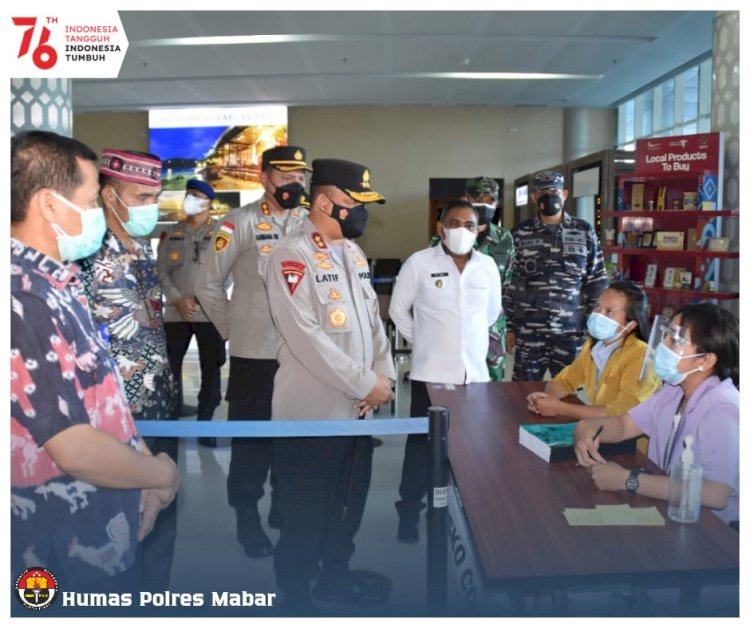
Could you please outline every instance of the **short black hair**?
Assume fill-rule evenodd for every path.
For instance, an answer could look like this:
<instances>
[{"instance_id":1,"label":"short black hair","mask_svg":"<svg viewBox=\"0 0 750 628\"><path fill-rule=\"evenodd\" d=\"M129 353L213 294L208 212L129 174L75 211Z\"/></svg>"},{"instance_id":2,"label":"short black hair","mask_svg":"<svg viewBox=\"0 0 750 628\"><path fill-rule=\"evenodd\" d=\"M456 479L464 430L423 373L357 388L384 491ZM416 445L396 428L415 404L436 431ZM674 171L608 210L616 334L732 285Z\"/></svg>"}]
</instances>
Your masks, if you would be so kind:
<instances>
[{"instance_id":1,"label":"short black hair","mask_svg":"<svg viewBox=\"0 0 750 628\"><path fill-rule=\"evenodd\" d=\"M97 164L97 155L91 148L78 140L46 131L24 131L11 138L11 224L19 224L25 221L28 207L32 197L39 189L52 188L67 198L83 183L83 177L76 158Z\"/></svg>"},{"instance_id":2,"label":"short black hair","mask_svg":"<svg viewBox=\"0 0 750 628\"><path fill-rule=\"evenodd\" d=\"M445 208L443 208L438 219L445 224L445 220L449 214L453 209L460 209L467 208L472 210L477 218L477 222L479 219L479 214L477 208L469 202L464 200L453 200L448 203Z\"/></svg>"},{"instance_id":3,"label":"short black hair","mask_svg":"<svg viewBox=\"0 0 750 628\"><path fill-rule=\"evenodd\" d=\"M643 341L648 342L650 330L648 319L648 299L646 294L642 288L636 283L630 280L612 282L607 289L615 290L627 298L626 322L636 321L637 326L633 332Z\"/></svg>"},{"instance_id":4,"label":"short black hair","mask_svg":"<svg viewBox=\"0 0 750 628\"><path fill-rule=\"evenodd\" d=\"M677 311L676 316L680 316L681 326L689 330L691 339L698 353L712 353L716 355L717 361L713 371L721 380L731 377L737 387L739 385L739 324L737 318L730 312L711 303L704 302L687 304Z\"/></svg>"}]
</instances>

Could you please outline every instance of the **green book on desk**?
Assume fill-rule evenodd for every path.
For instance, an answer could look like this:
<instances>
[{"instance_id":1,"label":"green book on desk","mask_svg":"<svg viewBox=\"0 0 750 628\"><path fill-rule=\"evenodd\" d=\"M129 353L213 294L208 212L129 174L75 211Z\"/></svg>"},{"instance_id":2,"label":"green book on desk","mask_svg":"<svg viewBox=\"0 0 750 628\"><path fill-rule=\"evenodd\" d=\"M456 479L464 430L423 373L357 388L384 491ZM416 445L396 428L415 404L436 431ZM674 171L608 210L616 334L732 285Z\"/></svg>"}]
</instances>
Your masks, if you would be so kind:
<instances>
[{"instance_id":1,"label":"green book on desk","mask_svg":"<svg viewBox=\"0 0 750 628\"><path fill-rule=\"evenodd\" d=\"M519 443L543 459L549 462L575 459L574 445L575 441L573 434L577 422L560 424L556 423L536 424L528 424L519 426ZM635 448L635 438L618 443L600 443L599 452L605 457L616 454L633 452Z\"/></svg>"}]
</instances>

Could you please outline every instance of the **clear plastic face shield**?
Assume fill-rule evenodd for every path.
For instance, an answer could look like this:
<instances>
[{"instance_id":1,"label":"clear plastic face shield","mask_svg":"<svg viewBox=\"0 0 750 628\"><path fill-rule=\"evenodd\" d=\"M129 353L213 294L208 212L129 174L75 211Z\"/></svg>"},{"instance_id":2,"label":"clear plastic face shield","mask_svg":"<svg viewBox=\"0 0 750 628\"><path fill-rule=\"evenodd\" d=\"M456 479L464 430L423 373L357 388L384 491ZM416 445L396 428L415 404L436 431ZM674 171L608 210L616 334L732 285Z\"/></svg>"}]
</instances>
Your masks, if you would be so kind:
<instances>
[{"instance_id":1,"label":"clear plastic face shield","mask_svg":"<svg viewBox=\"0 0 750 628\"><path fill-rule=\"evenodd\" d=\"M649 363L653 364L656 349L663 342L665 346L682 358L695 357L705 354L695 352L695 348L685 327L672 323L672 319L658 314L654 319L651 329L647 350L645 354L639 376L639 382L645 376Z\"/></svg>"}]
</instances>

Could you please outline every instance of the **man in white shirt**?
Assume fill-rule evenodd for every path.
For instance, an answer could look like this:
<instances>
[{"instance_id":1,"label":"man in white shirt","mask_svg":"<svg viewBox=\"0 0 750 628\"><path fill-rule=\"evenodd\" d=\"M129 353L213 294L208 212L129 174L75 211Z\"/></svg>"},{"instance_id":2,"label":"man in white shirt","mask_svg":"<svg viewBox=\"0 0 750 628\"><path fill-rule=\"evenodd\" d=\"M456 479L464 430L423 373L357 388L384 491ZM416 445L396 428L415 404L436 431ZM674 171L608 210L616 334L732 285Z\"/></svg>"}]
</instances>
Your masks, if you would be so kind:
<instances>
[{"instance_id":1,"label":"man in white shirt","mask_svg":"<svg viewBox=\"0 0 750 628\"><path fill-rule=\"evenodd\" d=\"M490 381L486 358L489 342L489 329L501 312L501 281L497 266L491 257L473 249L478 231L478 216L476 208L466 201L451 201L443 211L436 228L442 245L419 250L406 260L399 273L388 313L401 334L412 343L411 388L411 416L425 416L430 403L426 383L438 383L459 385ZM401 499L396 505L400 518L398 539L404 542L418 542L417 525L428 480L428 447L426 435L410 434L407 441L399 491Z\"/></svg>"}]
</instances>

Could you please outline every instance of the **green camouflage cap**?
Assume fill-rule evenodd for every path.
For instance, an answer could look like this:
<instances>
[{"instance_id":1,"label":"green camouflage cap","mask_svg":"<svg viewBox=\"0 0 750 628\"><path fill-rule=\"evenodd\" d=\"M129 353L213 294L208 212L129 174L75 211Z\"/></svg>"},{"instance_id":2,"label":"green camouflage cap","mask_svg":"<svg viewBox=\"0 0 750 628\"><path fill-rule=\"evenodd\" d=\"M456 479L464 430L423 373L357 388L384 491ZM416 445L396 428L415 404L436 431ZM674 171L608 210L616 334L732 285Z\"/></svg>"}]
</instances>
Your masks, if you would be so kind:
<instances>
[{"instance_id":1,"label":"green camouflage cap","mask_svg":"<svg viewBox=\"0 0 750 628\"><path fill-rule=\"evenodd\" d=\"M491 196L496 201L498 200L499 192L499 187L497 182L492 178L485 176L481 176L467 180L465 187L465 191L468 196L477 199L486 194Z\"/></svg>"}]
</instances>

